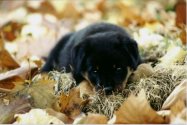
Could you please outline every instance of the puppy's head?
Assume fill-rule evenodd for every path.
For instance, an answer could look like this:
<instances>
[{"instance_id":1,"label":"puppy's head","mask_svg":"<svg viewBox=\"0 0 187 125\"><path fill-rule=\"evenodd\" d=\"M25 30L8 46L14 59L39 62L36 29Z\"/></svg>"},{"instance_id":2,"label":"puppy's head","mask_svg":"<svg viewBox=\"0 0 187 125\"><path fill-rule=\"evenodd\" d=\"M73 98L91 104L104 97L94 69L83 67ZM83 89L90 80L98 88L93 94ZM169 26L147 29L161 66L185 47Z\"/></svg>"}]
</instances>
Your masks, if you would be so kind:
<instances>
[{"instance_id":1,"label":"puppy's head","mask_svg":"<svg viewBox=\"0 0 187 125\"><path fill-rule=\"evenodd\" d=\"M78 45L74 48L74 51L72 57L74 73L75 78L80 76L88 80L91 84L95 86L96 90L101 89L102 89L108 94L112 92L112 90L116 89L125 85L128 78L131 72L136 69L140 61L137 44L135 41L128 36L123 35L115 32L108 32L106 33L100 33L90 36L85 39Z\"/></svg>"}]
</instances>

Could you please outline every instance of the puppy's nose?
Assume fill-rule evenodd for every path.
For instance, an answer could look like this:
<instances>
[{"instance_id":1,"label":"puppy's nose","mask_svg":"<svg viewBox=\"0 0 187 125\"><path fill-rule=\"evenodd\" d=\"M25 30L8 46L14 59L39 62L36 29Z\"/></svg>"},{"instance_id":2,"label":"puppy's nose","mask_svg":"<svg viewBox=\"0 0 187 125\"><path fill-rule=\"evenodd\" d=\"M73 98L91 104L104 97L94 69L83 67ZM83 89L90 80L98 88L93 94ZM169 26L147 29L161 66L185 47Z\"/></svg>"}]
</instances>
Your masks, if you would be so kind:
<instances>
[{"instance_id":1,"label":"puppy's nose","mask_svg":"<svg viewBox=\"0 0 187 125\"><path fill-rule=\"evenodd\" d=\"M112 94L112 89L113 91L112 87L106 87L103 89L106 95L108 95Z\"/></svg>"}]
</instances>

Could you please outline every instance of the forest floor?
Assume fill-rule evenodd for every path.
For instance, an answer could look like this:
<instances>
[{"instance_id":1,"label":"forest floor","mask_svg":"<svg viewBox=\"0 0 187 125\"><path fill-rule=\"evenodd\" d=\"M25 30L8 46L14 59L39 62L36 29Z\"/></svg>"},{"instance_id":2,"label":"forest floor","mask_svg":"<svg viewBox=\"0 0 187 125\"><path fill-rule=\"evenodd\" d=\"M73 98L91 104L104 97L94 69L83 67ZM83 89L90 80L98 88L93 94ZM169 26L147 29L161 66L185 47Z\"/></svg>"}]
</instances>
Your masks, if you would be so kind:
<instances>
[{"instance_id":1,"label":"forest floor","mask_svg":"<svg viewBox=\"0 0 187 125\"><path fill-rule=\"evenodd\" d=\"M167 124L172 123L177 123L186 124L187 120L186 89L187 91L187 71L186 26L186 3L182 0L170 0L166 1L158 0L86 0L56 0L26 1L28 0L12 1L5 0L0 2L0 99L0 124L4 123L37 124L127 124L133 124L137 123L141 124L163 123ZM40 69L45 62L47 56L52 48L62 36L70 32L79 30L93 23L102 21L118 25L125 28L138 43L139 48L142 59L147 60L147 63L141 64L130 78L127 85L122 92L116 92L108 96L102 93L96 93L85 81L78 86L75 86L75 82L71 75L64 72L53 71L47 74L40 73Z\"/></svg>"}]
</instances>

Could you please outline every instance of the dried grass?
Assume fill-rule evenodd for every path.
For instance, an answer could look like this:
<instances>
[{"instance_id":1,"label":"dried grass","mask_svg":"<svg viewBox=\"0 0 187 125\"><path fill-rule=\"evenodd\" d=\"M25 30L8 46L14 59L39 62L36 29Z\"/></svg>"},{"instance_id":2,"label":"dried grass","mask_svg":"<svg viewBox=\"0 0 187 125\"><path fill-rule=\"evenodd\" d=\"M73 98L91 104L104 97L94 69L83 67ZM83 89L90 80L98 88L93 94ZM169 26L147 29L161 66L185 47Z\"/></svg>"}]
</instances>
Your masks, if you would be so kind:
<instances>
[{"instance_id":1,"label":"dried grass","mask_svg":"<svg viewBox=\"0 0 187 125\"><path fill-rule=\"evenodd\" d=\"M85 112L89 112L103 114L107 116L109 118L111 118L115 110L117 110L120 106L126 99L131 93L136 95L142 88L146 92L146 96L152 108L156 110L160 110L162 106L162 105L171 92L173 91L176 86L180 84L183 79L187 79L187 65L173 65L169 67L163 66L159 64L154 68L154 74L148 77L143 78L138 81L134 82L132 82L125 87L122 92L114 92L112 95L108 96L104 95L106 94L98 93L90 98L92 99L91 100L89 104L83 108L84 113ZM74 86L75 86L75 82L71 75L63 72L62 72L53 71L49 73L50 78L54 79L56 82L55 89L56 87L55 91L58 95L58 93L63 92L68 93L70 89Z\"/></svg>"},{"instance_id":2,"label":"dried grass","mask_svg":"<svg viewBox=\"0 0 187 125\"><path fill-rule=\"evenodd\" d=\"M66 94L70 92L68 91L77 84L76 83L72 76L71 75L71 74L66 73L63 71L64 72L52 71L50 72L49 73L49 77L54 80L55 80L56 83L55 84L54 88L55 94L59 94L59 96L61 92L66 93Z\"/></svg>"},{"instance_id":3,"label":"dried grass","mask_svg":"<svg viewBox=\"0 0 187 125\"><path fill-rule=\"evenodd\" d=\"M139 81L128 84L121 93L117 92L113 93L114 94L107 97L108 96L105 96L97 94L97 95L93 97L93 99L91 103L85 107L85 111L90 112L96 113L103 114L111 118L114 111L119 108L119 107L131 93L135 94L136 95L142 89L144 89L146 93L147 98L150 103L151 107L156 110L159 110L166 99L173 90L182 80L187 78L187 70L186 65L174 65L170 67L166 68L165 68L160 65L159 65L154 68L155 72L153 75L142 79Z\"/></svg>"}]
</instances>

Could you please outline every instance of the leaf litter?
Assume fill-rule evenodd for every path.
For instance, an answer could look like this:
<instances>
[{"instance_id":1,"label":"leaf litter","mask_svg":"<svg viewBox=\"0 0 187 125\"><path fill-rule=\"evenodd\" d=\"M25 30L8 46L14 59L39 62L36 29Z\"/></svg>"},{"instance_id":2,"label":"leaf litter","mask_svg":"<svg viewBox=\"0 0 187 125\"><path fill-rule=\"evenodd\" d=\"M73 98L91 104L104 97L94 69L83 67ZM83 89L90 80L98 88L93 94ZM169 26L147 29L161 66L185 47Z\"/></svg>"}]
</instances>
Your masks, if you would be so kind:
<instances>
[{"instance_id":1,"label":"leaf litter","mask_svg":"<svg viewBox=\"0 0 187 125\"><path fill-rule=\"evenodd\" d=\"M119 0L119 2L102 0L94 1L82 1L74 2L66 0L60 1L54 1L46 0L37 2L27 1L17 2L19 1L1 1L0 14L2 18L0 21L0 107L0 123L35 123L57 123L62 124L66 123L83 124L95 124L99 123L106 124L118 123L122 124L145 123L185 123L186 121L185 87L187 77L186 46L186 27L184 11L184 1L157 1ZM112 95L108 96L103 93L95 92L93 86L84 80L78 87L70 74L66 74L63 70L62 72L53 71L48 74L41 74L39 70L44 62L44 58L59 38L69 32L78 30L88 25L99 21L104 21L119 25L126 28L139 44L141 57L146 60L146 64L141 64L130 78L125 88L121 91L115 91ZM21 63L25 61L30 63L24 68ZM34 117L42 114L43 117ZM36 56L38 60L31 59ZM31 64L36 64L33 68ZM32 120L29 118L33 116Z\"/></svg>"}]
</instances>

